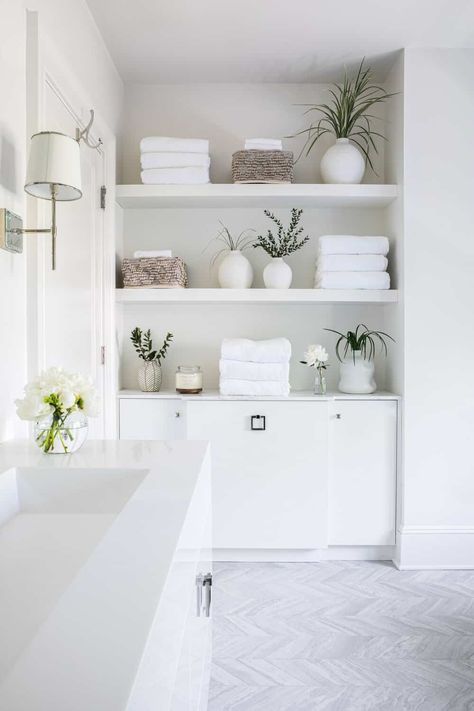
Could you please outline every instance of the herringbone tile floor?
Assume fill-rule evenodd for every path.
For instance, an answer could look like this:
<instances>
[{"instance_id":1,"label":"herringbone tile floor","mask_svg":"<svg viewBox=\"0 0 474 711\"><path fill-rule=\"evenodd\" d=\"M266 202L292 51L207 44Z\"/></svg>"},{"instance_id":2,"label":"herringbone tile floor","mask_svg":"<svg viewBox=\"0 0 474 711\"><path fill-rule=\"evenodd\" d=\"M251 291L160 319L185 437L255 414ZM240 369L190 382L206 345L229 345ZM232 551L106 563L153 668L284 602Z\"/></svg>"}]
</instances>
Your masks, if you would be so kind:
<instances>
[{"instance_id":1,"label":"herringbone tile floor","mask_svg":"<svg viewBox=\"0 0 474 711\"><path fill-rule=\"evenodd\" d=\"M474 711L474 571L397 571L391 564L376 562L323 562L319 563L216 564L213 591L213 663L209 707L211 711Z\"/></svg>"}]
</instances>

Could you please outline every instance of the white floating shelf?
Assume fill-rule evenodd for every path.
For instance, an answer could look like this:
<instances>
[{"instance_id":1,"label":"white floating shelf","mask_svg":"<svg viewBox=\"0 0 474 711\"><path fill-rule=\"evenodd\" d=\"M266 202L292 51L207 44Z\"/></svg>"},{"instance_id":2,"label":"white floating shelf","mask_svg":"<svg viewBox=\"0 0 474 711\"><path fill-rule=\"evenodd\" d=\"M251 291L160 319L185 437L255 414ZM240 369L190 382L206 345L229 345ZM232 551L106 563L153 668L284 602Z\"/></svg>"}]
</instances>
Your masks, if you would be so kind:
<instances>
[{"instance_id":1,"label":"white floating shelf","mask_svg":"<svg viewBox=\"0 0 474 711\"><path fill-rule=\"evenodd\" d=\"M312 289L290 289L286 290L270 289L230 289L208 288L170 289L136 289L116 289L116 302L121 303L169 303L286 303L301 304L368 303L394 303L398 301L398 290L334 290Z\"/></svg>"},{"instance_id":2,"label":"white floating shelf","mask_svg":"<svg viewBox=\"0 0 474 711\"><path fill-rule=\"evenodd\" d=\"M305 207L322 208L347 207L356 208L383 207L389 204L397 197L398 189L396 185L373 184L342 185L338 184L216 184L194 185L116 185L116 202L124 208L132 209L155 208L266 207Z\"/></svg>"}]
</instances>

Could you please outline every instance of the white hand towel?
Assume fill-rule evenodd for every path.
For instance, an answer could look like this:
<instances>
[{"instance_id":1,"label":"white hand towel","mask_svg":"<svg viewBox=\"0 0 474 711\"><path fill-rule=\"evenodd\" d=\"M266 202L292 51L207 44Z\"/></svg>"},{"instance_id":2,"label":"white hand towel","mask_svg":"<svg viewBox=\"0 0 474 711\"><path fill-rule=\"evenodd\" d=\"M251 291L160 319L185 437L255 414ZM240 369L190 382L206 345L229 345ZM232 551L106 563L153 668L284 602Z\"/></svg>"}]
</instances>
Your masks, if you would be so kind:
<instances>
[{"instance_id":1,"label":"white hand towel","mask_svg":"<svg viewBox=\"0 0 474 711\"><path fill-rule=\"evenodd\" d=\"M172 257L172 250L136 250L133 255L134 258L141 258L162 257Z\"/></svg>"},{"instance_id":2,"label":"white hand towel","mask_svg":"<svg viewBox=\"0 0 474 711\"><path fill-rule=\"evenodd\" d=\"M193 153L151 152L141 154L141 168L145 170L147 169L162 168L193 167L199 167L210 168L210 158L208 154Z\"/></svg>"},{"instance_id":3,"label":"white hand towel","mask_svg":"<svg viewBox=\"0 0 474 711\"><path fill-rule=\"evenodd\" d=\"M157 136L148 137L142 138L140 142L140 149L141 153L155 152L200 153L209 154L209 140L205 139L165 137Z\"/></svg>"},{"instance_id":4,"label":"white hand towel","mask_svg":"<svg viewBox=\"0 0 474 711\"><path fill-rule=\"evenodd\" d=\"M388 261L386 257L380 254L362 254L358 255L332 254L319 254L317 261L317 270L323 272L344 271L385 271L388 265Z\"/></svg>"},{"instance_id":5,"label":"white hand towel","mask_svg":"<svg viewBox=\"0 0 474 711\"><path fill-rule=\"evenodd\" d=\"M225 360L233 360L257 363L288 363L291 357L291 344L287 338L276 338L274 339L256 341L248 339L224 339L221 348L221 358Z\"/></svg>"},{"instance_id":6,"label":"white hand towel","mask_svg":"<svg viewBox=\"0 0 474 711\"><path fill-rule=\"evenodd\" d=\"M289 363L255 363L242 361L228 360L219 360L220 379L237 380L264 381L282 381L288 383L289 377Z\"/></svg>"},{"instance_id":7,"label":"white hand towel","mask_svg":"<svg viewBox=\"0 0 474 711\"><path fill-rule=\"evenodd\" d=\"M238 380L232 380L220 379L220 394L230 396L244 396L261 397L272 396L276 397L281 396L285 397L289 395L290 389L288 382L286 383L275 381L260 381Z\"/></svg>"},{"instance_id":8,"label":"white hand towel","mask_svg":"<svg viewBox=\"0 0 474 711\"><path fill-rule=\"evenodd\" d=\"M315 280L315 288L326 289L352 289L385 290L390 288L390 275L386 272L317 272Z\"/></svg>"},{"instance_id":9,"label":"white hand towel","mask_svg":"<svg viewBox=\"0 0 474 711\"><path fill-rule=\"evenodd\" d=\"M255 138L253 139L246 139L244 146L245 150L282 150L283 148L282 139L273 139Z\"/></svg>"},{"instance_id":10,"label":"white hand towel","mask_svg":"<svg viewBox=\"0 0 474 711\"><path fill-rule=\"evenodd\" d=\"M180 168L159 168L144 170L141 173L142 184L204 184L209 183L209 169L202 167L184 167Z\"/></svg>"},{"instance_id":11,"label":"white hand towel","mask_svg":"<svg viewBox=\"0 0 474 711\"><path fill-rule=\"evenodd\" d=\"M324 235L319 238L319 249L321 254L380 254L386 256L389 250L389 241L387 237L383 236L366 236L344 235Z\"/></svg>"}]
</instances>

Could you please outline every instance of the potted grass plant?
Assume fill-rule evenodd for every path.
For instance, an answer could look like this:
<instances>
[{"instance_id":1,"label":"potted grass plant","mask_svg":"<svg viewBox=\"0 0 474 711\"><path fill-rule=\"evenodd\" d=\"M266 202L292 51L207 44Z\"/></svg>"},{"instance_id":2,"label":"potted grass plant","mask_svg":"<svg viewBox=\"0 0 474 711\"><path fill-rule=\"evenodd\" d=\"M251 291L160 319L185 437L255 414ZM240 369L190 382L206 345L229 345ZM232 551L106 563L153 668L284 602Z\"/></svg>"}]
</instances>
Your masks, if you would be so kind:
<instances>
[{"instance_id":1,"label":"potted grass plant","mask_svg":"<svg viewBox=\"0 0 474 711\"><path fill-rule=\"evenodd\" d=\"M162 372L161 365L171 344L173 337L173 333L167 333L162 345L159 350L154 349L150 329L144 332L138 326L132 330L130 337L134 348L143 363L138 372L138 381L141 392L159 392L162 381Z\"/></svg>"},{"instance_id":2,"label":"potted grass plant","mask_svg":"<svg viewBox=\"0 0 474 711\"><path fill-rule=\"evenodd\" d=\"M257 248L261 248L272 258L270 263L265 268L263 274L265 288L286 289L290 287L292 279L292 269L282 258L300 250L309 240L308 236L302 237L303 229L299 224L303 210L294 208L291 211L291 220L288 228L286 230L280 219L268 210L264 210L264 214L278 227L276 236L269 228L266 235L258 235L253 246Z\"/></svg>"},{"instance_id":3,"label":"potted grass plant","mask_svg":"<svg viewBox=\"0 0 474 711\"><path fill-rule=\"evenodd\" d=\"M373 82L371 69L364 67L363 59L355 75L350 78L346 71L342 83L333 84L329 92L332 99L329 103L315 104L304 104L308 107L305 114L317 114L309 126L295 135L306 135L306 141L302 151L308 156L319 140L326 135L333 135L337 141L324 153L320 166L323 183L360 183L364 175L367 164L375 171L372 159L372 152L378 153L377 140L387 140L380 132L374 129L373 125L377 118L372 112L373 107L384 102L394 95Z\"/></svg>"},{"instance_id":4,"label":"potted grass plant","mask_svg":"<svg viewBox=\"0 0 474 711\"><path fill-rule=\"evenodd\" d=\"M241 289L246 289L251 287L253 280L253 268L249 261L243 252L253 246L253 234L255 231L251 229L246 229L236 236L233 235L227 226L220 222L221 229L215 239L220 243L221 247L212 258L211 263L213 266L219 259L218 276L219 284L221 288Z\"/></svg>"},{"instance_id":5,"label":"potted grass plant","mask_svg":"<svg viewBox=\"0 0 474 711\"><path fill-rule=\"evenodd\" d=\"M335 349L336 355L340 363L340 377L338 388L341 392L352 394L369 394L375 392L377 388L374 375L374 360L378 345L385 356L388 352L387 339L394 341L393 337L382 331L371 330L365 324L359 324L354 331L349 331L345 334L333 329L328 328L324 329L338 336Z\"/></svg>"}]
</instances>

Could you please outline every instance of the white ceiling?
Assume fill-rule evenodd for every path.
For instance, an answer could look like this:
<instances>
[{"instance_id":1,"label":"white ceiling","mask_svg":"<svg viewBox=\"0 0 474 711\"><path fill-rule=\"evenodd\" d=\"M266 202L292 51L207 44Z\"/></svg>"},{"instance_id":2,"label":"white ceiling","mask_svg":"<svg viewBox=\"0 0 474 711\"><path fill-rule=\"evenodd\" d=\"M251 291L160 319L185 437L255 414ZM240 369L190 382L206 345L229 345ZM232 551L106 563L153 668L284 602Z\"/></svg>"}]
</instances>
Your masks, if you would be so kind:
<instances>
[{"instance_id":1,"label":"white ceiling","mask_svg":"<svg viewBox=\"0 0 474 711\"><path fill-rule=\"evenodd\" d=\"M153 83L206 82L306 82L335 80L343 64L351 66L365 55L382 76L390 64L394 52L403 47L421 46L454 47L474 47L474 0L87 0L96 21L119 71L125 81Z\"/></svg>"}]
</instances>

